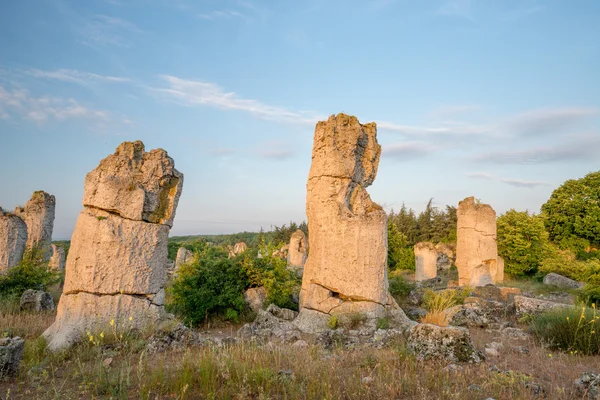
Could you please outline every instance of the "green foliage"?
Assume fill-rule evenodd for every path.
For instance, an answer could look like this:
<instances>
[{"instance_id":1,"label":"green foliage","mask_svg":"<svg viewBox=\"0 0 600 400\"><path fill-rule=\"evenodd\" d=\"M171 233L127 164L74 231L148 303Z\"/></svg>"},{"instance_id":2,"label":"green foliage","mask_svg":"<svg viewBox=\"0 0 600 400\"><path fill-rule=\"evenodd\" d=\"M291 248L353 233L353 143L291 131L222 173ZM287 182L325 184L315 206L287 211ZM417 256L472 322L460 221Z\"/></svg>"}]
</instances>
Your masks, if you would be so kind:
<instances>
[{"instance_id":1,"label":"green foliage","mask_svg":"<svg viewBox=\"0 0 600 400\"><path fill-rule=\"evenodd\" d=\"M262 258L258 258L256 252L246 252L239 256L243 268L246 273L251 286L264 286L267 293L267 300L265 305L274 304L280 307L297 310L297 305L294 301L294 297L299 293L301 281L294 272L287 269L287 264L286 260L273 255L274 246L266 246L260 249L261 254L265 254Z\"/></svg>"},{"instance_id":2,"label":"green foliage","mask_svg":"<svg viewBox=\"0 0 600 400\"><path fill-rule=\"evenodd\" d=\"M65 253L65 259L67 258L70 247L70 240L61 240L59 241L54 241L51 243L57 246L58 247L64 248L63 249Z\"/></svg>"},{"instance_id":3,"label":"green foliage","mask_svg":"<svg viewBox=\"0 0 600 400\"><path fill-rule=\"evenodd\" d=\"M411 247L418 242L422 241L441 242L454 242L456 239L456 224L457 222L456 207L452 206L446 206L445 211L433 206L433 199L430 199L424 211L417 216L412 209L407 209L404 203L397 214L392 210L388 216L388 224L394 224L399 232L405 235L406 239L406 245Z\"/></svg>"},{"instance_id":4,"label":"green foliage","mask_svg":"<svg viewBox=\"0 0 600 400\"><path fill-rule=\"evenodd\" d=\"M59 273L48 268L48 263L42 261L42 251L36 247L34 249L26 251L22 261L18 264L7 271L8 272L0 276L0 297L15 296L20 296L26 289L45 290L49 286L59 281Z\"/></svg>"},{"instance_id":5,"label":"green foliage","mask_svg":"<svg viewBox=\"0 0 600 400\"><path fill-rule=\"evenodd\" d=\"M378 318L376 324L376 328L379 329L389 329L390 325L390 322L388 318Z\"/></svg>"},{"instance_id":6,"label":"green foliage","mask_svg":"<svg viewBox=\"0 0 600 400\"><path fill-rule=\"evenodd\" d=\"M400 232L397 225L388 221L388 266L390 270L402 269L415 270L415 259L413 246L408 246L408 240L405 234Z\"/></svg>"},{"instance_id":7,"label":"green foliage","mask_svg":"<svg viewBox=\"0 0 600 400\"><path fill-rule=\"evenodd\" d=\"M548 235L545 229L544 222L540 216L530 215L526 212L519 212L511 209L497 219L497 239L499 255L503 257L505 261L505 272L514 276L522 276L535 274L543 261L551 255L551 246Z\"/></svg>"},{"instance_id":8,"label":"green foliage","mask_svg":"<svg viewBox=\"0 0 600 400\"><path fill-rule=\"evenodd\" d=\"M193 252L203 252L206 247L207 247L207 243L205 239L201 237L194 237L196 238L185 239L187 240L175 239L169 239L168 246L168 258L173 261L176 257L178 251L181 246Z\"/></svg>"},{"instance_id":9,"label":"green foliage","mask_svg":"<svg viewBox=\"0 0 600 400\"><path fill-rule=\"evenodd\" d=\"M577 260L574 253L569 250L555 250L551 253L552 255L544 260L539 267L539 271L540 275L545 275L553 272L575 280L584 280L589 274L587 271L591 265L584 261Z\"/></svg>"},{"instance_id":10,"label":"green foliage","mask_svg":"<svg viewBox=\"0 0 600 400\"><path fill-rule=\"evenodd\" d=\"M568 351L574 354L583 354L587 355L600 354L600 318L595 307L591 308L582 307L580 308L570 307L568 308L559 308L551 310L534 317L531 323L531 330L539 339L547 344L552 348Z\"/></svg>"},{"instance_id":11,"label":"green foliage","mask_svg":"<svg viewBox=\"0 0 600 400\"><path fill-rule=\"evenodd\" d=\"M340 323L339 318L335 315L331 315L333 316L330 316L327 323L329 328L332 329L336 329L338 328Z\"/></svg>"},{"instance_id":12,"label":"green foliage","mask_svg":"<svg viewBox=\"0 0 600 400\"><path fill-rule=\"evenodd\" d=\"M562 248L568 248L574 251L577 255L586 250L589 244L596 246L600 243L600 171L587 174L586 176L580 179L567 181L553 192L550 198L542 207L542 211L545 217L545 223L551 239Z\"/></svg>"},{"instance_id":13,"label":"green foliage","mask_svg":"<svg viewBox=\"0 0 600 400\"><path fill-rule=\"evenodd\" d=\"M237 321L238 315L243 313L247 308L242 294L248 285L248 278L238 257L229 259L226 251L217 247L207 247L196 262L181 267L176 278L169 289L172 296L171 310L181 315L185 322L195 326L207 320L209 316L219 315L226 319Z\"/></svg>"},{"instance_id":14,"label":"green foliage","mask_svg":"<svg viewBox=\"0 0 600 400\"><path fill-rule=\"evenodd\" d=\"M304 220L302 223L298 224L292 221L291 220L287 227L285 224L280 227L276 226L273 226L273 230L270 239L271 243L276 246L289 243L292 234L298 230L301 229L308 238L308 225Z\"/></svg>"},{"instance_id":15,"label":"green foliage","mask_svg":"<svg viewBox=\"0 0 600 400\"><path fill-rule=\"evenodd\" d=\"M429 311L440 312L449 308L463 303L465 298L470 294L472 288L466 287L459 290L449 289L441 291L434 291L430 289L426 290L423 296L423 302L422 307Z\"/></svg>"},{"instance_id":16,"label":"green foliage","mask_svg":"<svg viewBox=\"0 0 600 400\"><path fill-rule=\"evenodd\" d=\"M408 296L409 293L414 289L414 285L407 282L401 274L400 271L394 271L390 273L388 280L389 284L389 292L395 299L400 301Z\"/></svg>"}]
</instances>

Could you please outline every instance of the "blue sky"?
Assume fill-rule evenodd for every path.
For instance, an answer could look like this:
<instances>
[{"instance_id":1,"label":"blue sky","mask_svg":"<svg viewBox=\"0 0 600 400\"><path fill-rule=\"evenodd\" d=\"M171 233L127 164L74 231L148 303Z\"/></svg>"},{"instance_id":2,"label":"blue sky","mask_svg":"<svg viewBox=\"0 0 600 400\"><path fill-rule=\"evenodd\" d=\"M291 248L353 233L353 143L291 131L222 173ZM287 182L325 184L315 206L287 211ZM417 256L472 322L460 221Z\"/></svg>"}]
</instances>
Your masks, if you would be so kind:
<instances>
[{"instance_id":1,"label":"blue sky","mask_svg":"<svg viewBox=\"0 0 600 400\"><path fill-rule=\"evenodd\" d=\"M436 205L454 204L471 194L492 205L499 214L511 208L537 212L557 185L600 168L600 1L501 0L396 0L171 0L4 1L0 15L0 205L7 210L25 202L34 190L44 189L58 198L54 238L69 238L81 207L84 176L124 140L143 140L147 149L165 148L185 175L185 183L172 234L223 233L264 228L305 219L305 194L315 122L339 111L355 115L363 122L378 122L378 139L383 148L378 177L369 191L373 199L388 209L399 209L403 203L419 212L432 196Z\"/></svg>"}]
</instances>

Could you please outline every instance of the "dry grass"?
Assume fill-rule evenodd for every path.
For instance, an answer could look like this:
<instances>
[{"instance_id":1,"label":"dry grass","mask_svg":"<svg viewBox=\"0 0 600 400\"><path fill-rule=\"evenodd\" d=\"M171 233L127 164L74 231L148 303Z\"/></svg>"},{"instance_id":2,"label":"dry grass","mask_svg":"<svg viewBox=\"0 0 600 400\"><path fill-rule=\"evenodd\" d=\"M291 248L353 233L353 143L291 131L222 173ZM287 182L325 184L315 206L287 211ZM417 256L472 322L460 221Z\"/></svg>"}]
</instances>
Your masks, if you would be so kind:
<instances>
[{"instance_id":1,"label":"dry grass","mask_svg":"<svg viewBox=\"0 0 600 400\"><path fill-rule=\"evenodd\" d=\"M21 399L320 399L480 399L491 397L498 399L532 399L539 398L524 384L532 382L542 385L551 399L576 399L572 383L583 371L597 371L600 357L583 357L551 352L531 342L512 342L496 332L472 329L473 340L480 350L491 341L503 342L500 356L478 365L465 365L463 370L453 372L445 369L446 362L419 362L406 352L403 341L399 341L384 349L360 348L356 350L336 349L329 351L315 345L301 350L287 345L267 346L245 343L222 347L207 347L149 355L144 352L144 338L127 337L125 344L107 341L100 344L85 342L66 353L50 354L44 351L45 342L36 338L52 321L52 315L2 313L2 325L13 331L20 331L26 339L26 349L19 376L9 382L0 382L0 398ZM493 363L503 370L513 370L510 374L493 372L488 369ZM522 354L515 349L523 344L530 349L530 354ZM480 390L469 389L469 385L477 385ZM114 360L107 366L103 364L109 358Z\"/></svg>"}]
</instances>

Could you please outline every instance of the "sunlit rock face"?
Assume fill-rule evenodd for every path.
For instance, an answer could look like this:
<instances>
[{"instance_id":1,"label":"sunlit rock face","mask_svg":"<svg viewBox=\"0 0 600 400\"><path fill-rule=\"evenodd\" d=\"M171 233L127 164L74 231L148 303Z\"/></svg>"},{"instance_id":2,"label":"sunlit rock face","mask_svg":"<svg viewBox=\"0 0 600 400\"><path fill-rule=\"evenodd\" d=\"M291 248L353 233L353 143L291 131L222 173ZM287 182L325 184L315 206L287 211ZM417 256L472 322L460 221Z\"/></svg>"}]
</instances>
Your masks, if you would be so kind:
<instances>
[{"instance_id":1,"label":"sunlit rock face","mask_svg":"<svg viewBox=\"0 0 600 400\"><path fill-rule=\"evenodd\" d=\"M421 281L431 279L437 277L437 266L438 252L432 242L419 242L414 246L415 262L415 281Z\"/></svg>"},{"instance_id":2,"label":"sunlit rock face","mask_svg":"<svg viewBox=\"0 0 600 400\"><path fill-rule=\"evenodd\" d=\"M30 250L37 249L40 251L43 261L47 261L51 258L52 254L51 244L55 214L56 201L55 196L49 194L43 191L35 191L24 207L17 207L14 212L24 221L27 226L27 242L26 249Z\"/></svg>"},{"instance_id":3,"label":"sunlit rock face","mask_svg":"<svg viewBox=\"0 0 600 400\"><path fill-rule=\"evenodd\" d=\"M66 263L65 252L63 248L52 243L51 247L52 255L49 262L49 267L54 270L59 271L64 271Z\"/></svg>"},{"instance_id":4,"label":"sunlit rock face","mask_svg":"<svg viewBox=\"0 0 600 400\"><path fill-rule=\"evenodd\" d=\"M327 329L327 320L332 314L344 318L351 314L361 314L371 321L392 311L400 324L409 321L388 293L387 266L387 218L383 209L371 200L366 188L372 184L377 173L381 149L376 139L376 123L360 124L356 117L340 114L318 123L315 130L311 166L307 184L306 212L308 220L310 253L305 264L300 297L300 314L296 322L300 329L311 332Z\"/></svg>"},{"instance_id":5,"label":"sunlit rock face","mask_svg":"<svg viewBox=\"0 0 600 400\"><path fill-rule=\"evenodd\" d=\"M297 230L291 235L290 242L288 248L287 263L289 268L294 269L303 269L306 262L307 256L307 251L308 245L306 236L302 230Z\"/></svg>"},{"instance_id":6,"label":"sunlit rock face","mask_svg":"<svg viewBox=\"0 0 600 400\"><path fill-rule=\"evenodd\" d=\"M13 213L6 212L0 208L0 273L1 273L18 264L23 257L27 242L27 226L21 218Z\"/></svg>"},{"instance_id":7,"label":"sunlit rock face","mask_svg":"<svg viewBox=\"0 0 600 400\"><path fill-rule=\"evenodd\" d=\"M460 202L457 211L457 243L455 264L458 270L460 285L481 286L492 283L496 283L498 277L503 277L503 264L501 273L499 272L496 236L496 214L490 205L480 203L472 197L468 197Z\"/></svg>"},{"instance_id":8,"label":"sunlit rock face","mask_svg":"<svg viewBox=\"0 0 600 400\"><path fill-rule=\"evenodd\" d=\"M172 225L183 184L183 175L175 169L173 159L162 149L146 152L142 142L123 142L113 154L101 161L99 166L86 176L83 202L84 208L79 215L73 235L67 260L64 289L58 306L56 322L43 333L51 350L68 347L80 339L83 333L104 327L111 322L119 327L141 329L163 317L165 295L168 233Z\"/></svg>"}]
</instances>

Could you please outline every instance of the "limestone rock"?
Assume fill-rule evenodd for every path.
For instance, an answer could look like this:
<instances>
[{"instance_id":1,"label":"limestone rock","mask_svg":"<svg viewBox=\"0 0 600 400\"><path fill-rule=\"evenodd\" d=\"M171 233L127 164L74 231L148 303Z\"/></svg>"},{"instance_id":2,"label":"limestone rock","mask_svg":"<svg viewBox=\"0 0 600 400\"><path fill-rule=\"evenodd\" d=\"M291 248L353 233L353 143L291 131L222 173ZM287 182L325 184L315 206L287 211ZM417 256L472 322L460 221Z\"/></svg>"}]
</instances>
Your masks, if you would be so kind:
<instances>
[{"instance_id":1,"label":"limestone rock","mask_svg":"<svg viewBox=\"0 0 600 400\"><path fill-rule=\"evenodd\" d=\"M18 373L24 350L24 340L19 337L15 337L11 338L0 338L0 379L14 376Z\"/></svg>"},{"instance_id":2,"label":"limestone rock","mask_svg":"<svg viewBox=\"0 0 600 400\"><path fill-rule=\"evenodd\" d=\"M20 299L20 311L32 311L37 312L55 309L54 301L50 293L44 292L44 291L28 289L22 295Z\"/></svg>"},{"instance_id":3,"label":"limestone rock","mask_svg":"<svg viewBox=\"0 0 600 400\"><path fill-rule=\"evenodd\" d=\"M589 372L584 372L573 382L578 396L588 399L593 400L600 400L600 374L597 374Z\"/></svg>"},{"instance_id":4,"label":"limestone rock","mask_svg":"<svg viewBox=\"0 0 600 400\"><path fill-rule=\"evenodd\" d=\"M167 246L169 226L126 219L102 210L86 208L79 215L71 241L71 245L66 267L66 273L63 294L82 292L111 295L119 293L137 295L155 294L166 285Z\"/></svg>"},{"instance_id":5,"label":"limestone rock","mask_svg":"<svg viewBox=\"0 0 600 400\"><path fill-rule=\"evenodd\" d=\"M287 260L288 259L289 251L289 245L284 245L279 248L280 249L275 249L272 254L273 257L276 257Z\"/></svg>"},{"instance_id":6,"label":"limestone rock","mask_svg":"<svg viewBox=\"0 0 600 400\"><path fill-rule=\"evenodd\" d=\"M68 347L80 340L85 332L110 329L107 325L112 321L120 329L141 329L159 322L166 314L164 310L167 260L167 239L182 187L183 175L175 169L173 161L162 148L145 153L142 142L125 142L119 146L114 154L102 160L99 166L87 175L84 191L84 209L80 214L74 231L66 264L65 285L58 306L56 321L43 334L51 351Z\"/></svg>"},{"instance_id":7,"label":"limestone rock","mask_svg":"<svg viewBox=\"0 0 600 400\"><path fill-rule=\"evenodd\" d=\"M247 339L253 339L258 338L264 340L274 337L282 340L286 342L293 343L300 339L300 333L296 326L288 318L297 314L293 311L280 308L272 304L265 310L259 310L256 318L253 323L244 325L238 332L238 336Z\"/></svg>"},{"instance_id":8,"label":"limestone rock","mask_svg":"<svg viewBox=\"0 0 600 400\"><path fill-rule=\"evenodd\" d=\"M60 272L64 270L66 263L65 256L65 252L63 248L54 244L51 244L52 255L49 261L49 266L50 268Z\"/></svg>"},{"instance_id":9,"label":"limestone rock","mask_svg":"<svg viewBox=\"0 0 600 400\"><path fill-rule=\"evenodd\" d=\"M386 214L380 206L372 202L366 188L372 184L376 176L381 149L376 139L376 125L372 123L361 125L356 117L340 114L317 124L314 136L312 162L307 184L306 212L308 217L310 254L305 264L300 299L300 321L309 321L301 316L307 309L326 315L340 315L353 311L358 307L361 312L371 315L382 315L389 307L404 315L397 305L388 303L387 256L387 227Z\"/></svg>"},{"instance_id":10,"label":"limestone rock","mask_svg":"<svg viewBox=\"0 0 600 400\"><path fill-rule=\"evenodd\" d=\"M419 242L414 246L415 262L416 267L415 272L415 280L418 281L428 280L437 276L437 265L438 253L433 243L427 242Z\"/></svg>"},{"instance_id":11,"label":"limestone rock","mask_svg":"<svg viewBox=\"0 0 600 400\"><path fill-rule=\"evenodd\" d=\"M554 273L550 273L544 276L543 283L547 285L553 285L561 288L572 289L579 289L584 285L581 283L561 275Z\"/></svg>"},{"instance_id":12,"label":"limestone rock","mask_svg":"<svg viewBox=\"0 0 600 400\"><path fill-rule=\"evenodd\" d=\"M28 234L27 231L27 226L23 220L18 216L12 213L6 212L0 208L0 273L18 264L22 259L26 247Z\"/></svg>"},{"instance_id":13,"label":"limestone rock","mask_svg":"<svg viewBox=\"0 0 600 400\"><path fill-rule=\"evenodd\" d=\"M263 309L267 298L267 293L265 287L256 287L247 289L244 293L244 299L246 302L254 312L258 312L258 311Z\"/></svg>"},{"instance_id":14,"label":"limestone rock","mask_svg":"<svg viewBox=\"0 0 600 400\"><path fill-rule=\"evenodd\" d=\"M178 270L181 265L189 262L192 261L194 253L186 248L181 246L178 250L176 257L175 264L175 270Z\"/></svg>"},{"instance_id":15,"label":"limestone rock","mask_svg":"<svg viewBox=\"0 0 600 400\"><path fill-rule=\"evenodd\" d=\"M497 274L497 262L498 256L496 238L496 214L490 205L478 203L472 196L459 202L457 213L457 238L456 259L455 263L458 269L460 285L481 286L496 282ZM493 277L492 272L496 272Z\"/></svg>"},{"instance_id":16,"label":"limestone rock","mask_svg":"<svg viewBox=\"0 0 600 400\"><path fill-rule=\"evenodd\" d=\"M307 251L308 245L306 237L302 230L298 230L292 234L289 245L288 250L288 259L287 257L288 266L295 269L299 268L303 268L307 258Z\"/></svg>"},{"instance_id":17,"label":"limestone rock","mask_svg":"<svg viewBox=\"0 0 600 400\"><path fill-rule=\"evenodd\" d=\"M440 242L435 247L437 254L437 259L436 261L438 270L449 270L454 262L455 256L455 247L449 244Z\"/></svg>"},{"instance_id":18,"label":"limestone rock","mask_svg":"<svg viewBox=\"0 0 600 400\"><path fill-rule=\"evenodd\" d=\"M527 315L533 315L541 313L550 310L554 308L563 307L569 307L570 305L566 304L553 302L539 299L526 297L521 295L514 296L514 298L516 313L517 317L521 317Z\"/></svg>"},{"instance_id":19,"label":"limestone rock","mask_svg":"<svg viewBox=\"0 0 600 400\"><path fill-rule=\"evenodd\" d=\"M161 149L156 149L149 152L145 152L144 144L140 141L123 143L117 148L115 153L102 160L99 166L86 175L83 202L84 206L105 210L127 219L171 226L172 225L183 184L183 175L175 169L173 159L168 156L167 152Z\"/></svg>"},{"instance_id":20,"label":"limestone rock","mask_svg":"<svg viewBox=\"0 0 600 400\"><path fill-rule=\"evenodd\" d=\"M43 191L36 191L24 207L17 207L14 212L24 221L27 226L27 249L38 248L42 253L43 260L48 261L52 254L50 247L52 238L56 201L55 196L49 194Z\"/></svg>"},{"instance_id":21,"label":"limestone rock","mask_svg":"<svg viewBox=\"0 0 600 400\"><path fill-rule=\"evenodd\" d=\"M496 262L495 269L491 269L491 273L494 283L500 283L504 282L504 274L505 262L503 258L499 256L498 255Z\"/></svg>"},{"instance_id":22,"label":"limestone rock","mask_svg":"<svg viewBox=\"0 0 600 400\"><path fill-rule=\"evenodd\" d=\"M408 347L416 356L417 360L440 359L444 359L453 362L460 362L477 363L482 361L486 358L474 347L467 329L456 327L442 327L430 324L419 324L411 329L408 339Z\"/></svg>"}]
</instances>

